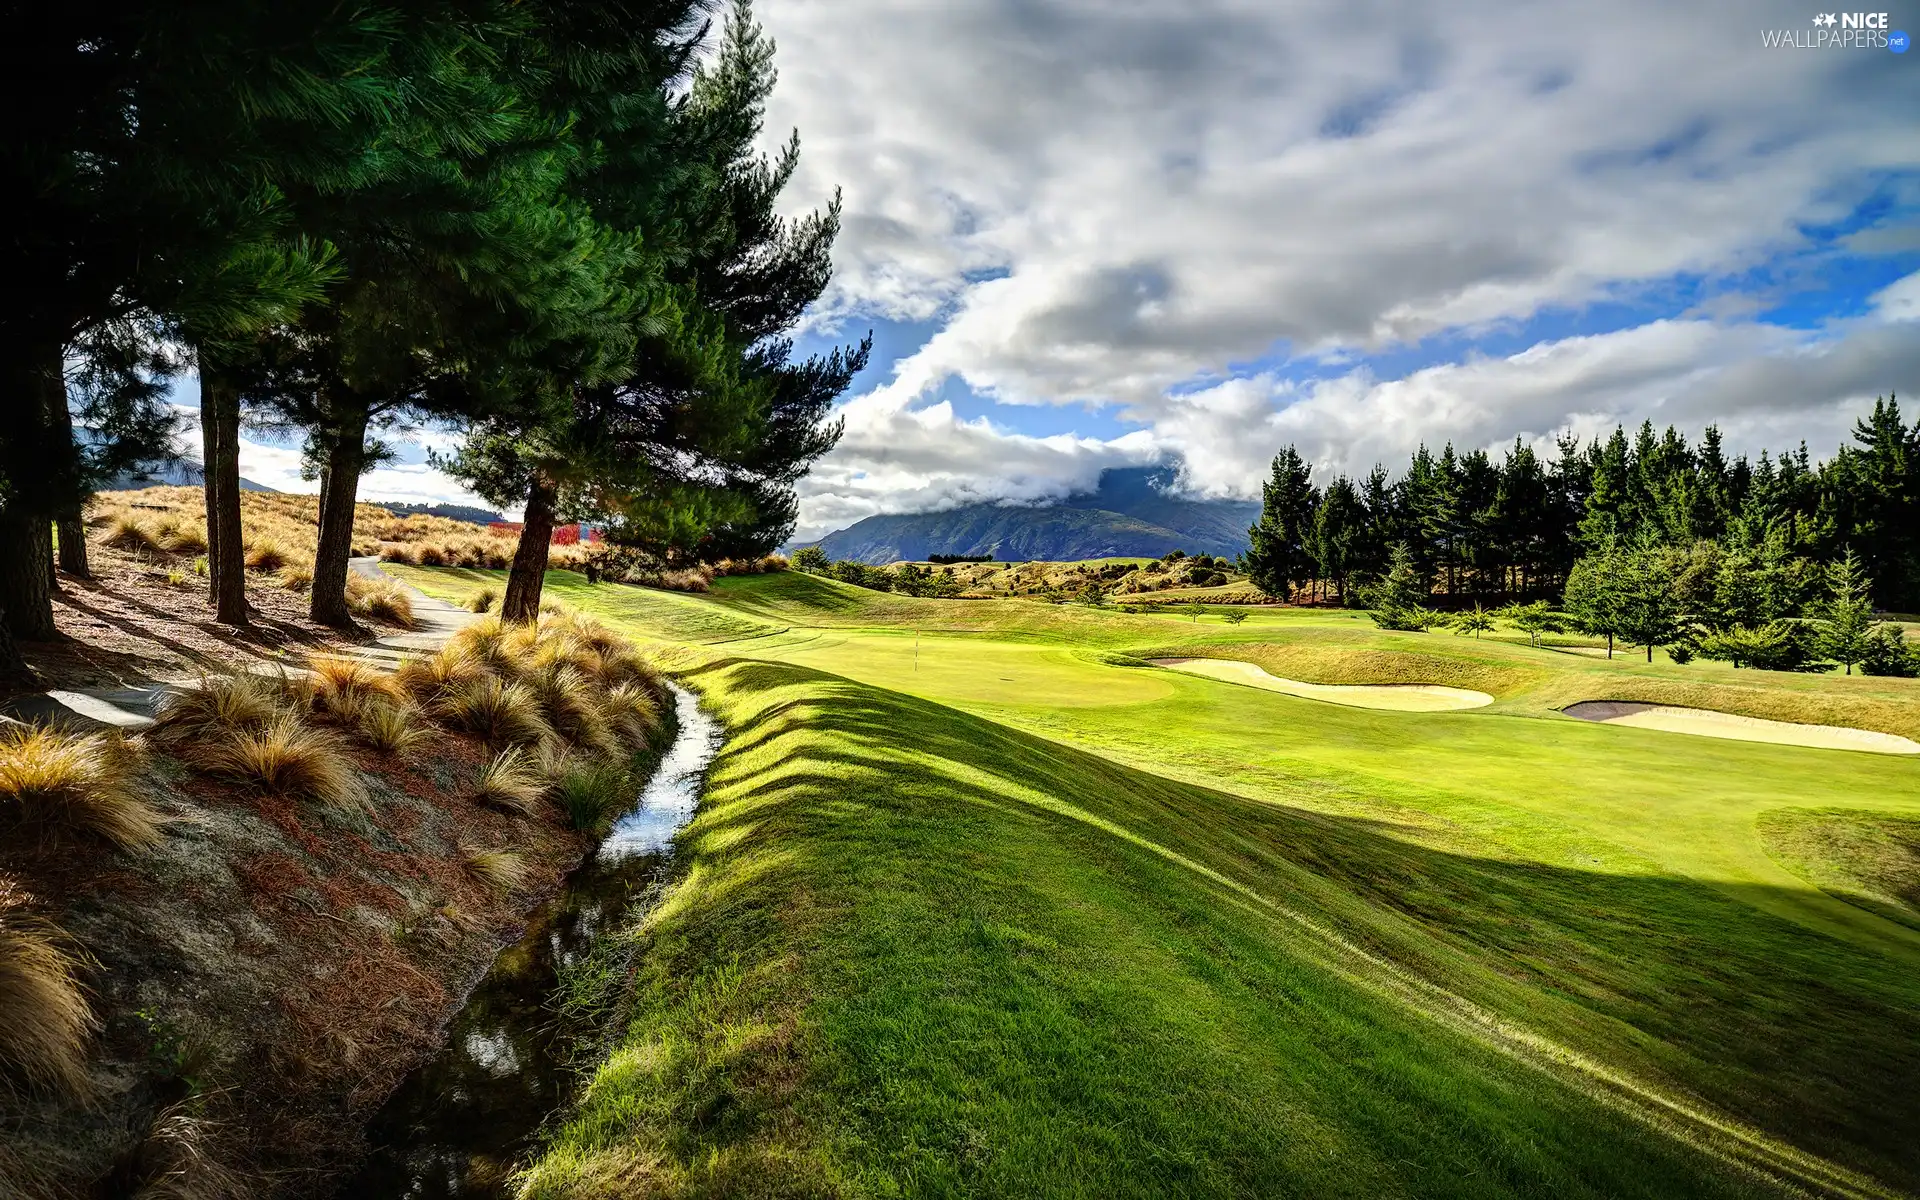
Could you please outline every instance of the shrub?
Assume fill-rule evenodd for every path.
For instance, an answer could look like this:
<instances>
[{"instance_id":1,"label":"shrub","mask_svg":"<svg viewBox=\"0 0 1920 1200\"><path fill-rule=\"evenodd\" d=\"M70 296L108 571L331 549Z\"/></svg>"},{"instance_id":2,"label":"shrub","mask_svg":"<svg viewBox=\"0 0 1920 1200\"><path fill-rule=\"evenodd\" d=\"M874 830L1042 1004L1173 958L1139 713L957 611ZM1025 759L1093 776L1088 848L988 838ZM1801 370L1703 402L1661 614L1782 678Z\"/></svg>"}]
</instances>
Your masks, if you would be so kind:
<instances>
[{"instance_id":1,"label":"shrub","mask_svg":"<svg viewBox=\"0 0 1920 1200\"><path fill-rule=\"evenodd\" d=\"M427 736L427 730L419 724L417 711L402 703L384 700L371 700L364 705L355 723L356 734L371 748L387 755L403 756L415 749Z\"/></svg>"},{"instance_id":2,"label":"shrub","mask_svg":"<svg viewBox=\"0 0 1920 1200\"><path fill-rule=\"evenodd\" d=\"M510 849L468 852L465 865L470 874L483 885L502 892L509 892L523 885L530 873L521 855Z\"/></svg>"},{"instance_id":3,"label":"shrub","mask_svg":"<svg viewBox=\"0 0 1920 1200\"><path fill-rule=\"evenodd\" d=\"M259 728L282 711L289 687L284 679L245 673L202 677L194 688L174 692L163 702L152 736L164 744L189 744L207 741L234 730Z\"/></svg>"},{"instance_id":4,"label":"shrub","mask_svg":"<svg viewBox=\"0 0 1920 1200\"><path fill-rule=\"evenodd\" d=\"M474 613L485 614L492 611L499 599L499 594L497 590L491 587L487 587L474 594L467 602L466 607Z\"/></svg>"},{"instance_id":5,"label":"shrub","mask_svg":"<svg viewBox=\"0 0 1920 1200\"><path fill-rule=\"evenodd\" d=\"M540 699L530 688L520 682L506 683L491 675L484 675L449 690L436 701L433 712L449 726L475 734L493 746L537 744L554 733L542 714Z\"/></svg>"},{"instance_id":6,"label":"shrub","mask_svg":"<svg viewBox=\"0 0 1920 1200\"><path fill-rule=\"evenodd\" d=\"M128 552L158 552L162 548L154 532L144 521L128 515L114 517L102 542L108 546Z\"/></svg>"},{"instance_id":7,"label":"shrub","mask_svg":"<svg viewBox=\"0 0 1920 1200\"><path fill-rule=\"evenodd\" d=\"M162 820L134 790L135 761L132 752L116 734L67 735L38 726L14 726L0 738L0 820L35 832L42 841L61 841L76 837L95 838L124 850L158 843Z\"/></svg>"},{"instance_id":8,"label":"shrub","mask_svg":"<svg viewBox=\"0 0 1920 1200\"><path fill-rule=\"evenodd\" d=\"M353 574L347 578L346 597L349 609L354 615L411 629L415 624L410 594L402 584L390 579L374 578Z\"/></svg>"},{"instance_id":9,"label":"shrub","mask_svg":"<svg viewBox=\"0 0 1920 1200\"><path fill-rule=\"evenodd\" d=\"M253 540L246 544L244 559L246 569L262 573L270 573L278 571L290 562L290 557L284 547L274 539L262 537Z\"/></svg>"},{"instance_id":10,"label":"shrub","mask_svg":"<svg viewBox=\"0 0 1920 1200\"><path fill-rule=\"evenodd\" d=\"M830 563L829 555L819 546L815 545L801 548L790 559L792 569L812 573L823 573Z\"/></svg>"},{"instance_id":11,"label":"shrub","mask_svg":"<svg viewBox=\"0 0 1920 1200\"><path fill-rule=\"evenodd\" d=\"M1859 663L1862 673L1869 675L1912 678L1920 675L1920 648L1906 643L1898 626L1882 625L1867 639L1864 656Z\"/></svg>"},{"instance_id":12,"label":"shrub","mask_svg":"<svg viewBox=\"0 0 1920 1200\"><path fill-rule=\"evenodd\" d=\"M0 879L0 1014L0 1080L78 1098L91 1091L86 1071L86 1048L95 1021L78 979L79 963L64 947L58 929L24 911L25 898Z\"/></svg>"},{"instance_id":13,"label":"shrub","mask_svg":"<svg viewBox=\"0 0 1920 1200\"><path fill-rule=\"evenodd\" d=\"M507 749L496 755L482 772L472 796L476 803L521 816L529 816L546 790L546 782L538 765L525 749L516 747Z\"/></svg>"},{"instance_id":14,"label":"shrub","mask_svg":"<svg viewBox=\"0 0 1920 1200\"><path fill-rule=\"evenodd\" d=\"M1223 619L1228 623L1232 625L1237 625L1242 623L1248 619L1248 614L1243 610L1234 609L1223 614Z\"/></svg>"},{"instance_id":15,"label":"shrub","mask_svg":"<svg viewBox=\"0 0 1920 1200\"><path fill-rule=\"evenodd\" d=\"M368 801L364 785L335 738L325 731L302 723L294 713L282 713L260 728L230 732L225 738L196 756L201 766L210 774L273 794L312 800L330 807L364 807Z\"/></svg>"},{"instance_id":16,"label":"shrub","mask_svg":"<svg viewBox=\"0 0 1920 1200\"><path fill-rule=\"evenodd\" d=\"M1671 661L1678 665L1685 665L1693 661L1696 655L1696 649L1692 644L1685 642L1677 642L1667 647L1667 651Z\"/></svg>"},{"instance_id":17,"label":"shrub","mask_svg":"<svg viewBox=\"0 0 1920 1200\"><path fill-rule=\"evenodd\" d=\"M602 760L575 764L564 772L556 789L556 797L574 829L595 834L604 833L614 819L632 805L634 790L628 773L616 765Z\"/></svg>"}]
</instances>

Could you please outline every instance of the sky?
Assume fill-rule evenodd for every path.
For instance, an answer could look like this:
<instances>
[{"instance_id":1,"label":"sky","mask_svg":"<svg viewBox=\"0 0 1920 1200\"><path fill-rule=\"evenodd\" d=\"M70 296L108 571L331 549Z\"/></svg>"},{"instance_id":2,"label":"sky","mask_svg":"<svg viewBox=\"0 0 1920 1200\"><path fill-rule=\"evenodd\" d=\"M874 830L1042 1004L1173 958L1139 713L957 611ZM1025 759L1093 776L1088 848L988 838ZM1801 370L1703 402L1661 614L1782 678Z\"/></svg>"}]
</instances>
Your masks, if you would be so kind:
<instances>
[{"instance_id":1,"label":"sky","mask_svg":"<svg viewBox=\"0 0 1920 1200\"><path fill-rule=\"evenodd\" d=\"M1713 422L1739 451L1799 444L1829 455L1877 394L1920 395L1920 52L1893 53L1887 34L1816 22L1821 10L1782 3L1449 3L1093 0L761 0L755 12L777 42L780 82L768 112L768 146L799 130L803 158L786 200L796 214L841 191L844 217L833 281L799 331L802 354L875 335L875 358L842 402L843 438L800 485L803 540L880 512L924 511L979 501L1036 502L1089 487L1107 466L1174 461L1194 495L1253 497L1275 451L1295 443L1323 478L1403 463L1419 442L1487 448L1652 421L1695 432ZM362 486L369 498L468 499L411 446ZM253 441L241 458L250 479L300 490L295 450ZM1919 4L1885 15L1888 30L1920 29Z\"/></svg>"}]
</instances>

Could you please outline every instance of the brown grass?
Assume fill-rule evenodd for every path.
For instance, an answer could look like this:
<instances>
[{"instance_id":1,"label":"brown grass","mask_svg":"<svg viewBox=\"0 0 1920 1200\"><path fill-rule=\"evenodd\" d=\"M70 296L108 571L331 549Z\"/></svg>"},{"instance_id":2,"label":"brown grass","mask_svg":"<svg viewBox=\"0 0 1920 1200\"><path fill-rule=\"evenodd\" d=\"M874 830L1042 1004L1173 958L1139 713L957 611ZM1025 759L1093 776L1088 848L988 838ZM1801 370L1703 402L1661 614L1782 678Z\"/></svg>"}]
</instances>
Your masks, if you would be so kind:
<instances>
[{"instance_id":1,"label":"brown grass","mask_svg":"<svg viewBox=\"0 0 1920 1200\"><path fill-rule=\"evenodd\" d=\"M610 722L631 749L637 750L650 744L663 725L659 703L645 686L629 682L608 689L603 700L603 707Z\"/></svg>"},{"instance_id":2,"label":"brown grass","mask_svg":"<svg viewBox=\"0 0 1920 1200\"><path fill-rule=\"evenodd\" d=\"M312 572L310 567L295 562L281 569L276 580L277 585L289 591L307 591L312 585Z\"/></svg>"},{"instance_id":3,"label":"brown grass","mask_svg":"<svg viewBox=\"0 0 1920 1200\"><path fill-rule=\"evenodd\" d=\"M110 519L108 532L103 539L104 543L116 549L131 552L156 552L162 548L152 528L145 520L129 515L121 515Z\"/></svg>"},{"instance_id":4,"label":"brown grass","mask_svg":"<svg viewBox=\"0 0 1920 1200\"><path fill-rule=\"evenodd\" d=\"M415 622L410 595L404 586L391 579L375 579L350 573L345 588L348 607L354 615L407 628L414 628Z\"/></svg>"},{"instance_id":5,"label":"brown grass","mask_svg":"<svg viewBox=\"0 0 1920 1200\"><path fill-rule=\"evenodd\" d=\"M448 690L433 706L433 714L451 727L476 735L492 746L533 745L554 734L544 716L539 697L523 683L504 683L496 676L486 675Z\"/></svg>"},{"instance_id":6,"label":"brown grass","mask_svg":"<svg viewBox=\"0 0 1920 1200\"><path fill-rule=\"evenodd\" d=\"M404 699L405 692L393 676L361 660L331 655L312 655L307 661L307 675L301 683L310 707L316 713L342 716L348 720L357 719L361 711L361 701L375 696L397 704Z\"/></svg>"},{"instance_id":7,"label":"brown grass","mask_svg":"<svg viewBox=\"0 0 1920 1200\"><path fill-rule=\"evenodd\" d=\"M44 728L14 726L0 736L0 821L35 834L44 844L79 839L98 839L123 850L152 845L160 840L162 819L134 789L135 757L118 734L68 735Z\"/></svg>"},{"instance_id":8,"label":"brown grass","mask_svg":"<svg viewBox=\"0 0 1920 1200\"><path fill-rule=\"evenodd\" d=\"M427 739L429 732L419 721L417 710L404 704L379 700L370 700L364 706L355 724L355 733L370 748L385 754L404 757L418 747Z\"/></svg>"},{"instance_id":9,"label":"brown grass","mask_svg":"<svg viewBox=\"0 0 1920 1200\"><path fill-rule=\"evenodd\" d=\"M173 692L163 703L151 737L164 744L190 744L207 741L233 731L259 728L282 712L288 699L289 686L284 679L247 673L204 676L194 688Z\"/></svg>"},{"instance_id":10,"label":"brown grass","mask_svg":"<svg viewBox=\"0 0 1920 1200\"><path fill-rule=\"evenodd\" d=\"M246 569L262 573L272 573L280 570L292 561L288 550L272 537L258 536L249 540L245 547L244 560Z\"/></svg>"},{"instance_id":11,"label":"brown grass","mask_svg":"<svg viewBox=\"0 0 1920 1200\"><path fill-rule=\"evenodd\" d=\"M477 803L521 816L531 815L545 791L547 771L523 749L517 747L508 749L495 756L484 770L476 785L473 797Z\"/></svg>"},{"instance_id":12,"label":"brown grass","mask_svg":"<svg viewBox=\"0 0 1920 1200\"><path fill-rule=\"evenodd\" d=\"M23 1088L83 1097L91 1090L86 1070L86 1051L96 1022L78 978L80 963L66 948L64 938L55 927L25 911L26 898L0 878L0 1015L0 1083L17 1091Z\"/></svg>"},{"instance_id":13,"label":"brown grass","mask_svg":"<svg viewBox=\"0 0 1920 1200\"><path fill-rule=\"evenodd\" d=\"M219 1161L212 1146L217 1125L194 1112L198 1098L190 1098L165 1109L154 1119L137 1151L135 1171L141 1183L132 1200L244 1200L258 1193L253 1183Z\"/></svg>"},{"instance_id":14,"label":"brown grass","mask_svg":"<svg viewBox=\"0 0 1920 1200\"><path fill-rule=\"evenodd\" d=\"M530 875L530 871L521 855L511 849L468 851L465 860L466 869L474 878L485 886L503 892L510 892L522 886Z\"/></svg>"},{"instance_id":15,"label":"brown grass","mask_svg":"<svg viewBox=\"0 0 1920 1200\"><path fill-rule=\"evenodd\" d=\"M619 754L622 748L602 704L602 694L585 673L570 665L556 664L530 676L526 683L538 697L547 722L557 734L584 750L607 755Z\"/></svg>"},{"instance_id":16,"label":"brown grass","mask_svg":"<svg viewBox=\"0 0 1920 1200\"><path fill-rule=\"evenodd\" d=\"M401 664L395 674L396 682L421 703L430 704L440 699L451 691L466 686L486 674L485 666L464 646L450 645L433 655L409 659Z\"/></svg>"},{"instance_id":17,"label":"brown grass","mask_svg":"<svg viewBox=\"0 0 1920 1200\"><path fill-rule=\"evenodd\" d=\"M491 612L499 600L499 593L493 587L484 587L467 600L466 608L475 613L484 614Z\"/></svg>"},{"instance_id":18,"label":"brown grass","mask_svg":"<svg viewBox=\"0 0 1920 1200\"><path fill-rule=\"evenodd\" d=\"M283 712L261 728L231 731L223 739L193 756L206 772L275 795L311 800L329 807L366 807L366 788L336 738L326 731L303 724L295 713Z\"/></svg>"}]
</instances>

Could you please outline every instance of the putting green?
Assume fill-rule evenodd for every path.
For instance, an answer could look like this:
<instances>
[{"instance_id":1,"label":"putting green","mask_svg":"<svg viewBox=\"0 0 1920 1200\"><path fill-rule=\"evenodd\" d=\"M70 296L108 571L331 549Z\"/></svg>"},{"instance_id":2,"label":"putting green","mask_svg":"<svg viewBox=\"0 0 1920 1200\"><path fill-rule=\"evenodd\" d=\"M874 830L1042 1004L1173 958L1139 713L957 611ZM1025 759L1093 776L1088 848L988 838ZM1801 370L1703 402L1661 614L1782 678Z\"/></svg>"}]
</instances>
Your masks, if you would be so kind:
<instances>
[{"instance_id":1,"label":"putting green","mask_svg":"<svg viewBox=\"0 0 1920 1200\"><path fill-rule=\"evenodd\" d=\"M1306 683L1273 675L1256 664L1232 659L1165 657L1147 660L1155 665L1235 683L1245 684L1289 695L1364 708L1416 712L1454 711L1491 705L1493 697L1482 691L1428 684L1334 685Z\"/></svg>"},{"instance_id":2,"label":"putting green","mask_svg":"<svg viewBox=\"0 0 1920 1200\"><path fill-rule=\"evenodd\" d=\"M1566 715L1591 722L1726 739L1784 745L1903 754L1920 754L1920 744L1906 737L1848 727L1776 721L1702 709L1617 701L1583 701L1564 708Z\"/></svg>"}]
</instances>

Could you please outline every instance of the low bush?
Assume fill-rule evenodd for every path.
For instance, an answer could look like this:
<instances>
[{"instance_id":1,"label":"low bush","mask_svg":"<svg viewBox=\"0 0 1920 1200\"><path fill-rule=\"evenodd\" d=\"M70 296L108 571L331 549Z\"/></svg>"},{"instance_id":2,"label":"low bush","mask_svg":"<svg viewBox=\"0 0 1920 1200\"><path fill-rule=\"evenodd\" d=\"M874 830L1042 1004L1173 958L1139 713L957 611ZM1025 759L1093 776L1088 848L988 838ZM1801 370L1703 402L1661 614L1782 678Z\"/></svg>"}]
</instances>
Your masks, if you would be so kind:
<instances>
[{"instance_id":1,"label":"low bush","mask_svg":"<svg viewBox=\"0 0 1920 1200\"><path fill-rule=\"evenodd\" d=\"M24 895L0 879L0 1015L0 1085L15 1091L33 1089L79 1098L91 1091L86 1070L86 1051L95 1022L85 994L78 980L80 961L64 947L65 939L54 926L26 912Z\"/></svg>"},{"instance_id":2,"label":"low bush","mask_svg":"<svg viewBox=\"0 0 1920 1200\"><path fill-rule=\"evenodd\" d=\"M133 786L137 768L134 752L115 734L69 735L38 726L12 726L0 736L0 823L20 829L49 844L91 838L125 850L156 844L161 838L161 819Z\"/></svg>"},{"instance_id":3,"label":"low bush","mask_svg":"<svg viewBox=\"0 0 1920 1200\"><path fill-rule=\"evenodd\" d=\"M473 797L477 803L521 816L531 815L547 788L546 777L540 764L524 749L516 747L501 752L490 761L476 784Z\"/></svg>"},{"instance_id":4,"label":"low bush","mask_svg":"<svg viewBox=\"0 0 1920 1200\"><path fill-rule=\"evenodd\" d=\"M510 849L470 851L465 858L466 869L480 884L501 892L511 892L525 883L530 873L522 855Z\"/></svg>"},{"instance_id":5,"label":"low bush","mask_svg":"<svg viewBox=\"0 0 1920 1200\"><path fill-rule=\"evenodd\" d=\"M324 730L302 723L295 713L284 712L260 728L231 731L222 740L190 756L209 774L273 794L316 802L329 807L365 807L368 798L363 782L336 738Z\"/></svg>"},{"instance_id":6,"label":"low bush","mask_svg":"<svg viewBox=\"0 0 1920 1200\"><path fill-rule=\"evenodd\" d=\"M1862 673L1867 675L1910 678L1920 676L1920 647L1906 643L1899 627L1882 624L1867 640L1865 655L1859 663Z\"/></svg>"}]
</instances>

